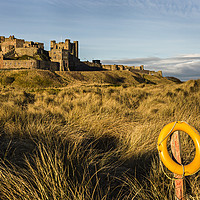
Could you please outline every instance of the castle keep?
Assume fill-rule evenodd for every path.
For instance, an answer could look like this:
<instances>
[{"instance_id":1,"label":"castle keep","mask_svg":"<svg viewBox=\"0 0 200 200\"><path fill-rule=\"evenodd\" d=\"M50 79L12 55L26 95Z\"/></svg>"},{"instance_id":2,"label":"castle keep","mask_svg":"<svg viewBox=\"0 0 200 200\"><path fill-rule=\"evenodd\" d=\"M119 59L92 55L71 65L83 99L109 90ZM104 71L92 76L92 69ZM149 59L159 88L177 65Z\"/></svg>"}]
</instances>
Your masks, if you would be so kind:
<instances>
[{"instance_id":1,"label":"castle keep","mask_svg":"<svg viewBox=\"0 0 200 200\"><path fill-rule=\"evenodd\" d=\"M44 44L42 43L30 41L26 41L23 39L18 39L13 36L6 38L4 36L0 36L0 70L23 69L41 69L55 71L82 71L113 70L124 70L135 71L148 74L162 75L161 71L157 72L146 70L145 71L143 65L137 67L133 66L115 65L102 65L100 60L93 60L92 62L86 61L82 61L78 58L79 54L78 47L78 40L71 43L69 39L67 39L63 42L56 43L56 40L51 41L50 47L50 51L46 51L44 48Z\"/></svg>"},{"instance_id":2,"label":"castle keep","mask_svg":"<svg viewBox=\"0 0 200 200\"><path fill-rule=\"evenodd\" d=\"M59 63L60 68L58 69L61 71L66 71L73 70L75 66L77 66L80 62L79 58L78 57L78 41L74 41L72 44L69 39L66 39L65 42L56 43L56 41L51 41L51 49L49 53L50 58L51 62L55 62Z\"/></svg>"}]
</instances>

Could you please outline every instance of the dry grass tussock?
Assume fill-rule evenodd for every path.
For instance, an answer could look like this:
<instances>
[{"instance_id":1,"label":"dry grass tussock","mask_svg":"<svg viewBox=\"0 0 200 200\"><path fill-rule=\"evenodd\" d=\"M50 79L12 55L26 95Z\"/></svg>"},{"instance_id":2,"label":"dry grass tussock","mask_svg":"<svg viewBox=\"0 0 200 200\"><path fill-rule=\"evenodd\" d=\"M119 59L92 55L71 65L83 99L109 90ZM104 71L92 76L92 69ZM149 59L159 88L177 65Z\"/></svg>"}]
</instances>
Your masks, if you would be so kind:
<instances>
[{"instance_id":1,"label":"dry grass tussock","mask_svg":"<svg viewBox=\"0 0 200 200\"><path fill-rule=\"evenodd\" d=\"M167 123L177 120L186 121L200 131L199 117L200 113L200 81L190 81L182 84L154 85L142 87L101 87L89 86L69 87L58 90L43 90L36 92L1 88L0 100L0 199L46 199L91 199L100 200L120 199L124 200L133 199L173 199L174 193L174 186L171 181L166 178L161 169L157 153L156 144L159 133ZM187 186L186 195L191 199L200 199L199 173L186 178ZM194 150L191 139L183 132L182 137L184 163L188 162L194 154ZM165 169L167 174L171 175L169 171Z\"/></svg>"}]
</instances>

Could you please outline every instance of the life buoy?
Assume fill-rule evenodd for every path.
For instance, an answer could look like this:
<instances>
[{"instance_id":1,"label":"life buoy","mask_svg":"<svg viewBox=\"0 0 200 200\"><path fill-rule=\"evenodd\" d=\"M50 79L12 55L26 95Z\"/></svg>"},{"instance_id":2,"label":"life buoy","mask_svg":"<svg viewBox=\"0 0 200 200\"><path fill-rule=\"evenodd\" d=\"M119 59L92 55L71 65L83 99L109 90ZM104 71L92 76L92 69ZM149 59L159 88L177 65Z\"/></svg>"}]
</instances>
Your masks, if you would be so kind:
<instances>
[{"instance_id":1,"label":"life buoy","mask_svg":"<svg viewBox=\"0 0 200 200\"><path fill-rule=\"evenodd\" d=\"M158 138L158 141L157 146L160 158L164 165L172 172L176 174L183 175L183 170L185 176L191 175L197 172L200 168L200 136L197 130L185 122L179 121L175 122L173 122L168 124L162 129ZM190 164L183 166L173 161L168 152L167 147L167 141L171 134L176 131L182 131L188 134L192 139L195 145L196 151L196 152L195 156L193 160ZM183 169L184 166L184 171Z\"/></svg>"}]
</instances>

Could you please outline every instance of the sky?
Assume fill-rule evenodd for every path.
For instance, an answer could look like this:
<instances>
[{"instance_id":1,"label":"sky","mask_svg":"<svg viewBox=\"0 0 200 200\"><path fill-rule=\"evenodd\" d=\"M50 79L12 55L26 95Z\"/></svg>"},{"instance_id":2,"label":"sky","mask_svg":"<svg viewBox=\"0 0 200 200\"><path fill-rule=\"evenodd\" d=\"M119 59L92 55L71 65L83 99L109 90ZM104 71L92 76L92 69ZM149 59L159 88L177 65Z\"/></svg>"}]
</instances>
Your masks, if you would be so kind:
<instances>
[{"instance_id":1,"label":"sky","mask_svg":"<svg viewBox=\"0 0 200 200\"><path fill-rule=\"evenodd\" d=\"M162 70L164 76L174 76L183 80L196 79L200 78L200 1L198 0L16 0L0 0L0 34L8 37L13 34L17 38L45 43L45 49L49 50L50 42L52 40L59 42L69 38L72 41L79 41L79 56L81 60L88 60L99 59L104 64L142 65L149 70Z\"/></svg>"}]
</instances>

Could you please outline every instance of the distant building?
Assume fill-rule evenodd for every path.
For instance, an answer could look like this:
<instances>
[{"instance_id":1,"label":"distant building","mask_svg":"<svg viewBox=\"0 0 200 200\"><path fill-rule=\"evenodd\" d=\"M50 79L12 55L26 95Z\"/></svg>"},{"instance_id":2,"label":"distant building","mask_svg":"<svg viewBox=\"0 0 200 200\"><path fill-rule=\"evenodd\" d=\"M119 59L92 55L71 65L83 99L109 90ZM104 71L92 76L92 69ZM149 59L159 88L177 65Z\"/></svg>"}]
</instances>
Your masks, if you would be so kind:
<instances>
[{"instance_id":1,"label":"distant building","mask_svg":"<svg viewBox=\"0 0 200 200\"><path fill-rule=\"evenodd\" d=\"M30 41L26 41L23 39L17 39L13 35L8 38L3 37L5 36L0 36L0 69L42 69L54 71L89 71L94 70L92 71L103 70L125 70L137 72L154 75L162 75L161 71L157 72L145 70L143 65L139 66L110 65L102 65L100 60L93 60L92 62L86 61L82 61L78 58L79 54L78 47L78 40L71 43L69 39L67 39L63 42L56 43L56 41L52 39L51 44L50 51L44 50L44 44L42 43Z\"/></svg>"},{"instance_id":2,"label":"distant building","mask_svg":"<svg viewBox=\"0 0 200 200\"><path fill-rule=\"evenodd\" d=\"M78 41L71 43L69 39L66 39L65 42L56 43L56 41L51 41L51 50L49 51L44 50L44 44L42 43L30 41L26 41L22 39L16 39L13 35L6 39L4 36L0 36L0 69L47 69L55 71L63 71L74 70L76 65L77 65L81 62L78 58Z\"/></svg>"}]
</instances>

